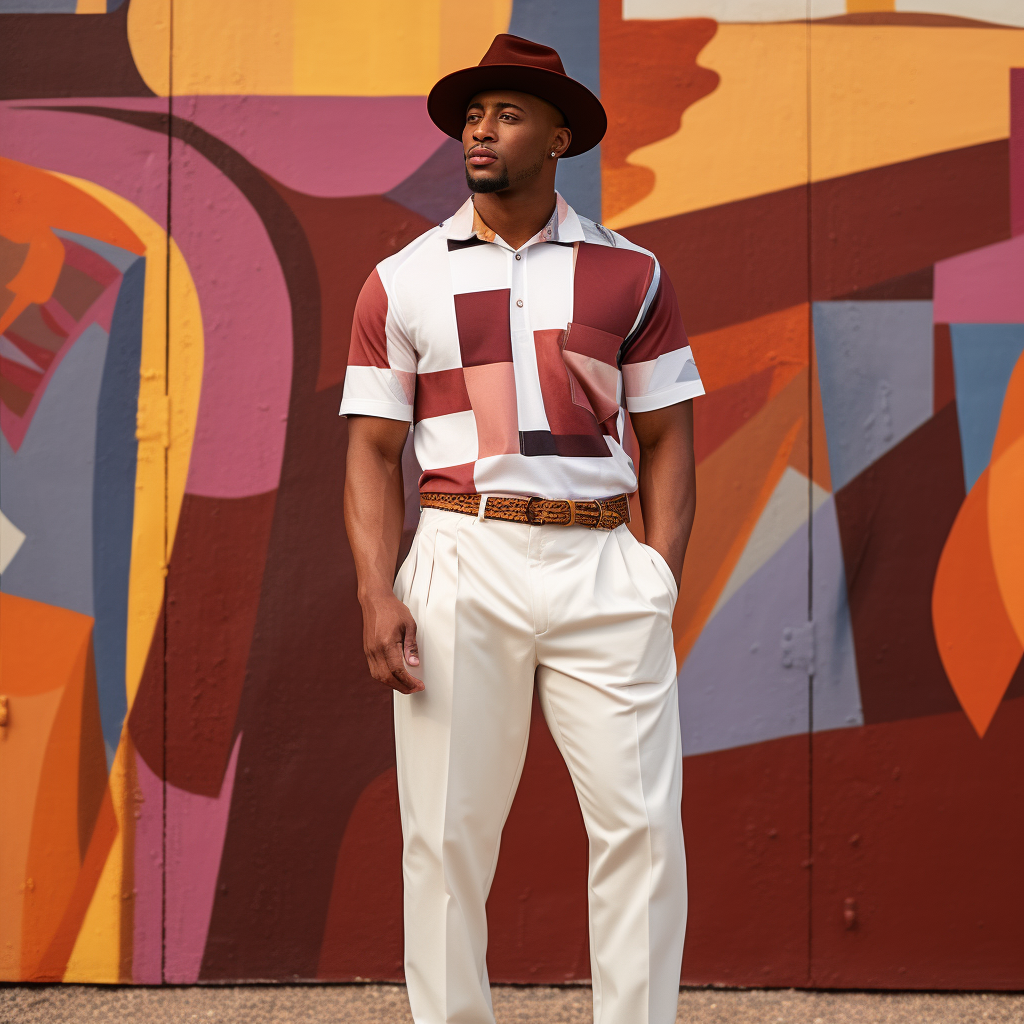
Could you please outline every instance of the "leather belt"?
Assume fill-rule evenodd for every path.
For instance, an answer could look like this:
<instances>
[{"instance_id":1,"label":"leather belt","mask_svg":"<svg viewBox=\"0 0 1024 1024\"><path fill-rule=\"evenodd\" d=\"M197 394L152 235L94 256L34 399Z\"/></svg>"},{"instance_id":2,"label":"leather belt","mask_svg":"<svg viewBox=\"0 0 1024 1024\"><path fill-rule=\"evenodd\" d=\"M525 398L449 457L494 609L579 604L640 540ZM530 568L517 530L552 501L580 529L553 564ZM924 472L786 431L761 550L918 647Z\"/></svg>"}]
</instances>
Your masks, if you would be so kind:
<instances>
[{"instance_id":1,"label":"leather belt","mask_svg":"<svg viewBox=\"0 0 1024 1024\"><path fill-rule=\"evenodd\" d=\"M483 518L535 525L577 525L589 528L610 530L630 521L628 495L620 494L609 498L588 500L550 499L530 497L487 496ZM469 515L480 516L481 494L428 492L420 494L420 508L434 508Z\"/></svg>"}]
</instances>

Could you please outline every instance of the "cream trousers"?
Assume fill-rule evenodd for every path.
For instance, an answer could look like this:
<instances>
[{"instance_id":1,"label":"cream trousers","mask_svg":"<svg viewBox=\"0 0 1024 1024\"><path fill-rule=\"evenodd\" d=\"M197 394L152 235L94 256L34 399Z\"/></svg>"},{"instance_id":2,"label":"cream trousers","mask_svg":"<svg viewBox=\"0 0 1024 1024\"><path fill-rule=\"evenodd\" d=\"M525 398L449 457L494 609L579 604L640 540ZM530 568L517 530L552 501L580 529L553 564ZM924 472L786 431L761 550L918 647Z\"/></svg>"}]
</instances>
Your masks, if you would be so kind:
<instances>
[{"instance_id":1,"label":"cream trousers","mask_svg":"<svg viewBox=\"0 0 1024 1024\"><path fill-rule=\"evenodd\" d=\"M546 721L573 779L589 838L589 913L595 1024L671 1024L675 1022L687 904L684 849L681 822L682 760L674 657L670 621L677 590L669 568L657 551L638 542L624 525L607 532L572 526L527 526L426 508L394 588L417 621L423 692L395 696L397 767L404 843L405 971L415 1024L494 1024L485 956L487 937L485 904L498 858L500 835L517 788L526 752L535 680Z\"/></svg>"}]
</instances>

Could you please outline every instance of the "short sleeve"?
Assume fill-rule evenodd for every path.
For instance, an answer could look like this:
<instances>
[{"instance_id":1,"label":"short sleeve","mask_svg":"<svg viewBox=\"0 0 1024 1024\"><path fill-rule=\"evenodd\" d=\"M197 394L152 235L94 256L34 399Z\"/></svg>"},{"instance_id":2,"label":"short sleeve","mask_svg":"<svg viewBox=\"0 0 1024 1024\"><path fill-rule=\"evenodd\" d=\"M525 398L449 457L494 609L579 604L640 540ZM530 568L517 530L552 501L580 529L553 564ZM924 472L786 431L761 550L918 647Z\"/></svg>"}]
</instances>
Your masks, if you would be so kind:
<instances>
[{"instance_id":1,"label":"short sleeve","mask_svg":"<svg viewBox=\"0 0 1024 1024\"><path fill-rule=\"evenodd\" d=\"M412 422L416 375L416 353L390 301L379 271L375 269L364 284L357 299L353 320L347 368L340 411L341 415L366 415Z\"/></svg>"},{"instance_id":2,"label":"short sleeve","mask_svg":"<svg viewBox=\"0 0 1024 1024\"><path fill-rule=\"evenodd\" d=\"M704 388L695 364L683 323L674 289L664 269L658 266L645 301L646 310L638 326L626 341L625 352L621 365L626 406L630 412L647 412L691 399L704 393Z\"/></svg>"}]
</instances>

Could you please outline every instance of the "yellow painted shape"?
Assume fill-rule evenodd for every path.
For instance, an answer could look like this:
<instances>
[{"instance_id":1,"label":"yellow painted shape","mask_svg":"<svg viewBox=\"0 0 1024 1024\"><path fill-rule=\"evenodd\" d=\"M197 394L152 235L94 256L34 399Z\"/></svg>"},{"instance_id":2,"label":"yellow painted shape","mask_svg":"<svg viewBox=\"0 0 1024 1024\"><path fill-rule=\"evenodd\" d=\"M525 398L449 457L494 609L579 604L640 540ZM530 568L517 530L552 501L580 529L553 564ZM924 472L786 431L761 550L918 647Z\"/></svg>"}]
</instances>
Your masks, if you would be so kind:
<instances>
[{"instance_id":1,"label":"yellow painted shape","mask_svg":"<svg viewBox=\"0 0 1024 1024\"><path fill-rule=\"evenodd\" d=\"M847 13L858 13L891 12L895 12L895 0L846 0L846 9Z\"/></svg>"},{"instance_id":2,"label":"yellow painted shape","mask_svg":"<svg viewBox=\"0 0 1024 1024\"><path fill-rule=\"evenodd\" d=\"M21 973L22 922L26 880L25 875L31 835L31 824L38 791L38 784L53 722L64 693L62 686L44 692L11 696L9 710L9 725L0 731L0 789L0 981L11 982L23 980Z\"/></svg>"},{"instance_id":3,"label":"yellow painted shape","mask_svg":"<svg viewBox=\"0 0 1024 1024\"><path fill-rule=\"evenodd\" d=\"M164 580L183 499L201 391L203 364L203 327L195 284L177 244L170 239L170 297L169 380L165 380L165 294L167 241L165 230L128 200L91 182L60 175L104 203L143 240L147 251L137 438L138 444L129 593L126 662L126 692L129 712L137 691L162 602ZM164 492L166 451L166 548Z\"/></svg>"},{"instance_id":4,"label":"yellow painted shape","mask_svg":"<svg viewBox=\"0 0 1024 1024\"><path fill-rule=\"evenodd\" d=\"M77 0L75 14L105 14L107 11L107 0Z\"/></svg>"},{"instance_id":5,"label":"yellow painted shape","mask_svg":"<svg viewBox=\"0 0 1024 1024\"><path fill-rule=\"evenodd\" d=\"M652 169L656 176L655 188L643 200L609 220L609 227L620 228L787 187L805 181L807 166L806 116L807 30L804 24L719 24L717 33L700 53L699 64L720 74L718 88L685 110L678 133L633 151L627 163Z\"/></svg>"},{"instance_id":6,"label":"yellow painted shape","mask_svg":"<svg viewBox=\"0 0 1024 1024\"><path fill-rule=\"evenodd\" d=\"M353 3L336 0L216 0L174 0L173 84L175 95L216 94L245 95L425 95L440 76L458 68L477 64L495 35L508 29L512 0L382 0L376 3ZM132 0L128 18L128 38L133 57L143 79L159 95L170 94L168 0Z\"/></svg>"},{"instance_id":7,"label":"yellow painted shape","mask_svg":"<svg viewBox=\"0 0 1024 1024\"><path fill-rule=\"evenodd\" d=\"M125 812L128 797L126 763L131 746L124 726L112 767L108 785L118 828L71 953L62 980L66 982L93 983L117 983L124 980L121 975L121 941L122 903L133 895L124 888L125 827L134 827L134 821Z\"/></svg>"},{"instance_id":8,"label":"yellow painted shape","mask_svg":"<svg viewBox=\"0 0 1024 1024\"><path fill-rule=\"evenodd\" d=\"M680 132L635 151L628 162L654 169L657 184L647 197L609 221L614 229L804 184L808 176L807 123L807 83L810 78L810 179L821 180L1009 136L1009 67L1024 65L1024 33L1015 29L801 24L721 24L699 61L722 76L718 88L685 111Z\"/></svg>"}]
</instances>

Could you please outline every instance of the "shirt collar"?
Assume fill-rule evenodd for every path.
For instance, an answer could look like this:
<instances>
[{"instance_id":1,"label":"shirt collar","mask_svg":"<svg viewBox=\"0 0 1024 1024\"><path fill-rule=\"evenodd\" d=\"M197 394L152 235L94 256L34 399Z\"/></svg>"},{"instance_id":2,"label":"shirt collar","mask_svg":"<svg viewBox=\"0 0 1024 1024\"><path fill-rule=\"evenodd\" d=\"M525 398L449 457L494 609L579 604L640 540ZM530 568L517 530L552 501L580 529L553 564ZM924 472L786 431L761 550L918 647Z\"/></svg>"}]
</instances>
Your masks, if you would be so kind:
<instances>
[{"instance_id":1,"label":"shirt collar","mask_svg":"<svg viewBox=\"0 0 1024 1024\"><path fill-rule=\"evenodd\" d=\"M523 246L541 242L571 243L585 240L580 219L574 210L556 190L556 205L551 217L545 226ZM471 195L463 205L447 222L446 237L453 240L466 240L475 235L483 241L505 244L503 240L487 227L476 212Z\"/></svg>"}]
</instances>

